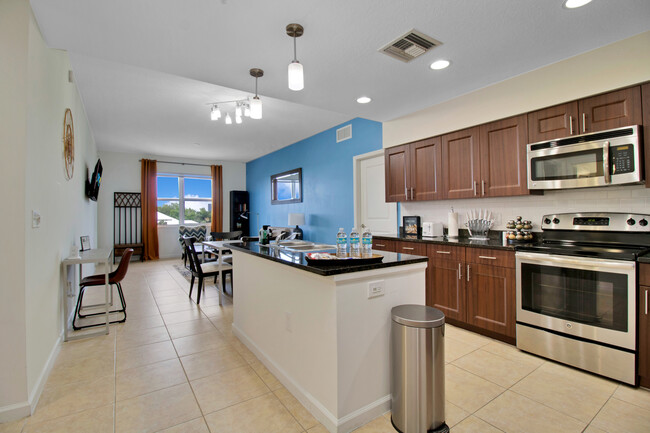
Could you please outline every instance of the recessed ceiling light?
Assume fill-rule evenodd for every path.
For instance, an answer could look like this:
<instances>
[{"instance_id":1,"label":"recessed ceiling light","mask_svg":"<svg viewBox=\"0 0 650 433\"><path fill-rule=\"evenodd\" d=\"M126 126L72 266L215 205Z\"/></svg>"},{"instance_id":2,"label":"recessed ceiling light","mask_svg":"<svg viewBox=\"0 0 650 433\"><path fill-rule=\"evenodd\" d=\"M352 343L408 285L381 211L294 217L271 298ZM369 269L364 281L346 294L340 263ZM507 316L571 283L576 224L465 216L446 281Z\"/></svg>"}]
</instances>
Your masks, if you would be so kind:
<instances>
[{"instance_id":1,"label":"recessed ceiling light","mask_svg":"<svg viewBox=\"0 0 650 433\"><path fill-rule=\"evenodd\" d=\"M361 104L365 104L371 102L372 100L371 98L366 96L362 96L362 97L357 98L357 102Z\"/></svg>"},{"instance_id":2,"label":"recessed ceiling light","mask_svg":"<svg viewBox=\"0 0 650 433\"><path fill-rule=\"evenodd\" d=\"M583 6L591 2L593 0L565 0L564 5L565 8L570 9L578 8Z\"/></svg>"},{"instance_id":3,"label":"recessed ceiling light","mask_svg":"<svg viewBox=\"0 0 650 433\"><path fill-rule=\"evenodd\" d=\"M446 60L437 60L430 65L430 68L434 70L440 70L445 68L449 66L450 64L450 62Z\"/></svg>"}]
</instances>

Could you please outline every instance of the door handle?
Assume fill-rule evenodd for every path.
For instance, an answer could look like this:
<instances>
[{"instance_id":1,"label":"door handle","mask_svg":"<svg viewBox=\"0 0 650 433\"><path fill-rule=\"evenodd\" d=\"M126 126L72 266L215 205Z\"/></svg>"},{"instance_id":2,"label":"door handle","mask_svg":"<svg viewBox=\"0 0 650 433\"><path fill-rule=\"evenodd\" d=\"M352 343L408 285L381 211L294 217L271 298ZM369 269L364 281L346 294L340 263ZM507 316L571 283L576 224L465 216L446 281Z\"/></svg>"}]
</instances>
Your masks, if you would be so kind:
<instances>
[{"instance_id":1,"label":"door handle","mask_svg":"<svg viewBox=\"0 0 650 433\"><path fill-rule=\"evenodd\" d=\"M383 244L375 244L376 247L385 247L385 245Z\"/></svg>"},{"instance_id":2,"label":"door handle","mask_svg":"<svg viewBox=\"0 0 650 433\"><path fill-rule=\"evenodd\" d=\"M405 200L408 200L408 189L405 183Z\"/></svg>"},{"instance_id":3,"label":"door handle","mask_svg":"<svg viewBox=\"0 0 650 433\"><path fill-rule=\"evenodd\" d=\"M459 263L458 266L458 279L461 280L462 280L462 270L461 263Z\"/></svg>"},{"instance_id":4,"label":"door handle","mask_svg":"<svg viewBox=\"0 0 650 433\"><path fill-rule=\"evenodd\" d=\"M609 160L610 143L609 141L605 141L603 148L603 165L604 179L607 184L611 183L611 178Z\"/></svg>"},{"instance_id":5,"label":"door handle","mask_svg":"<svg viewBox=\"0 0 650 433\"><path fill-rule=\"evenodd\" d=\"M470 266L468 263L467 268L467 273L466 277L468 282L470 281Z\"/></svg>"},{"instance_id":6,"label":"door handle","mask_svg":"<svg viewBox=\"0 0 650 433\"><path fill-rule=\"evenodd\" d=\"M645 315L648 315L648 290L645 290Z\"/></svg>"},{"instance_id":7,"label":"door handle","mask_svg":"<svg viewBox=\"0 0 650 433\"><path fill-rule=\"evenodd\" d=\"M496 257L486 256L479 256L480 259L483 259L496 260Z\"/></svg>"},{"instance_id":8,"label":"door handle","mask_svg":"<svg viewBox=\"0 0 650 433\"><path fill-rule=\"evenodd\" d=\"M414 198L413 191L415 189L411 188L410 190L411 194L411 200L415 199Z\"/></svg>"},{"instance_id":9,"label":"door handle","mask_svg":"<svg viewBox=\"0 0 650 433\"><path fill-rule=\"evenodd\" d=\"M475 197L477 194L477 183L475 180L473 183L473 191Z\"/></svg>"},{"instance_id":10,"label":"door handle","mask_svg":"<svg viewBox=\"0 0 650 433\"><path fill-rule=\"evenodd\" d=\"M416 248L410 247L402 247L402 249L407 250L413 250Z\"/></svg>"},{"instance_id":11,"label":"door handle","mask_svg":"<svg viewBox=\"0 0 650 433\"><path fill-rule=\"evenodd\" d=\"M481 184L482 194L484 197L485 193L485 181L483 180L481 180Z\"/></svg>"},{"instance_id":12,"label":"door handle","mask_svg":"<svg viewBox=\"0 0 650 433\"><path fill-rule=\"evenodd\" d=\"M569 130L570 134L568 135L573 135L573 127L572 116L569 116L569 120L570 132Z\"/></svg>"},{"instance_id":13,"label":"door handle","mask_svg":"<svg viewBox=\"0 0 650 433\"><path fill-rule=\"evenodd\" d=\"M441 254L451 254L451 252L449 251L436 251L436 253Z\"/></svg>"},{"instance_id":14,"label":"door handle","mask_svg":"<svg viewBox=\"0 0 650 433\"><path fill-rule=\"evenodd\" d=\"M585 133L586 131L586 115L583 111L582 116L582 132Z\"/></svg>"}]
</instances>

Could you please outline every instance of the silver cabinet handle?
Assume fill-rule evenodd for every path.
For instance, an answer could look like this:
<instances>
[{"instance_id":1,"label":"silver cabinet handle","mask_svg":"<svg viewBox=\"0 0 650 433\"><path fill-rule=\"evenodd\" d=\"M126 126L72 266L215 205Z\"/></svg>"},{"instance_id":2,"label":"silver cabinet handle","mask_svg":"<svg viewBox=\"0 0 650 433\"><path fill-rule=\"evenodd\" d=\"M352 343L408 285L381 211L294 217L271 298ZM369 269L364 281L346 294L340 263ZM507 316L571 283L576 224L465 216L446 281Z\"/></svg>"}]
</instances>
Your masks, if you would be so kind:
<instances>
[{"instance_id":1,"label":"silver cabinet handle","mask_svg":"<svg viewBox=\"0 0 650 433\"><path fill-rule=\"evenodd\" d=\"M405 200L408 200L408 189L405 183Z\"/></svg>"},{"instance_id":2,"label":"silver cabinet handle","mask_svg":"<svg viewBox=\"0 0 650 433\"><path fill-rule=\"evenodd\" d=\"M410 247L402 247L402 249L407 250L413 250L416 248Z\"/></svg>"},{"instance_id":3,"label":"silver cabinet handle","mask_svg":"<svg viewBox=\"0 0 650 433\"><path fill-rule=\"evenodd\" d=\"M605 140L603 148L603 165L604 179L607 184L611 183L611 178L609 160L610 142Z\"/></svg>"},{"instance_id":4,"label":"silver cabinet handle","mask_svg":"<svg viewBox=\"0 0 650 433\"><path fill-rule=\"evenodd\" d=\"M483 180L481 180L481 184L482 194L484 197L485 193L485 181Z\"/></svg>"},{"instance_id":5,"label":"silver cabinet handle","mask_svg":"<svg viewBox=\"0 0 650 433\"><path fill-rule=\"evenodd\" d=\"M467 268L467 281L470 281L470 266L468 263Z\"/></svg>"},{"instance_id":6,"label":"silver cabinet handle","mask_svg":"<svg viewBox=\"0 0 650 433\"><path fill-rule=\"evenodd\" d=\"M376 247L385 247L385 244L375 244Z\"/></svg>"},{"instance_id":7,"label":"silver cabinet handle","mask_svg":"<svg viewBox=\"0 0 650 433\"><path fill-rule=\"evenodd\" d=\"M645 290L645 315L648 315L648 290Z\"/></svg>"},{"instance_id":8,"label":"silver cabinet handle","mask_svg":"<svg viewBox=\"0 0 650 433\"><path fill-rule=\"evenodd\" d=\"M459 263L458 266L458 279L461 280L462 280L462 270L461 263Z\"/></svg>"},{"instance_id":9,"label":"silver cabinet handle","mask_svg":"<svg viewBox=\"0 0 650 433\"><path fill-rule=\"evenodd\" d=\"M473 183L473 191L475 197L477 194L477 183L475 180Z\"/></svg>"},{"instance_id":10,"label":"silver cabinet handle","mask_svg":"<svg viewBox=\"0 0 650 433\"><path fill-rule=\"evenodd\" d=\"M414 198L413 190L415 189L411 188L410 187L411 196L411 200L415 199Z\"/></svg>"},{"instance_id":11,"label":"silver cabinet handle","mask_svg":"<svg viewBox=\"0 0 650 433\"><path fill-rule=\"evenodd\" d=\"M436 253L441 254L451 254L451 252L449 251L436 251Z\"/></svg>"},{"instance_id":12,"label":"silver cabinet handle","mask_svg":"<svg viewBox=\"0 0 650 433\"><path fill-rule=\"evenodd\" d=\"M583 111L582 116L582 132L585 133L586 131L586 115Z\"/></svg>"},{"instance_id":13,"label":"silver cabinet handle","mask_svg":"<svg viewBox=\"0 0 650 433\"><path fill-rule=\"evenodd\" d=\"M568 135L573 135L573 127L572 116L569 116L569 117L570 134Z\"/></svg>"},{"instance_id":14,"label":"silver cabinet handle","mask_svg":"<svg viewBox=\"0 0 650 433\"><path fill-rule=\"evenodd\" d=\"M477 256L481 259L485 259L494 260L498 259L496 257L486 256Z\"/></svg>"}]
</instances>

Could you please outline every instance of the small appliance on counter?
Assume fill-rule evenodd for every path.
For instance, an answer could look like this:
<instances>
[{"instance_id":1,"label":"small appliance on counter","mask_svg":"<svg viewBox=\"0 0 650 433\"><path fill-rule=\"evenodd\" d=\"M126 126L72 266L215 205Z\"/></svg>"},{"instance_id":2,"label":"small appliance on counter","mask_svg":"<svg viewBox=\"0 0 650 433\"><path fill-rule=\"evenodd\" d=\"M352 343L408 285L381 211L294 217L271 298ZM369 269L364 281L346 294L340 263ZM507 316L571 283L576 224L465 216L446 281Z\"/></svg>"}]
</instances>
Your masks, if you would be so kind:
<instances>
[{"instance_id":1,"label":"small appliance on counter","mask_svg":"<svg viewBox=\"0 0 650 433\"><path fill-rule=\"evenodd\" d=\"M443 226L442 223L436 222L422 222L422 237L442 237L444 234Z\"/></svg>"}]
</instances>

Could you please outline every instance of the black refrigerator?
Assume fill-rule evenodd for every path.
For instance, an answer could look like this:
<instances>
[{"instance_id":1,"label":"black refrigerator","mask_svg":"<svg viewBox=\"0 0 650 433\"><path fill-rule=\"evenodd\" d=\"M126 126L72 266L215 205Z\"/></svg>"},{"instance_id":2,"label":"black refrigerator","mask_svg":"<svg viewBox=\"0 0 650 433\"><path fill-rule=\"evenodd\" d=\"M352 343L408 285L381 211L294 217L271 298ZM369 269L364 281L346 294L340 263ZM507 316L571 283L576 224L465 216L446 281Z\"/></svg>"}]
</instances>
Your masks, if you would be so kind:
<instances>
[{"instance_id":1,"label":"black refrigerator","mask_svg":"<svg viewBox=\"0 0 650 433\"><path fill-rule=\"evenodd\" d=\"M248 236L250 231L249 195L248 191L234 191L230 191L230 231L242 231L244 236Z\"/></svg>"}]
</instances>

